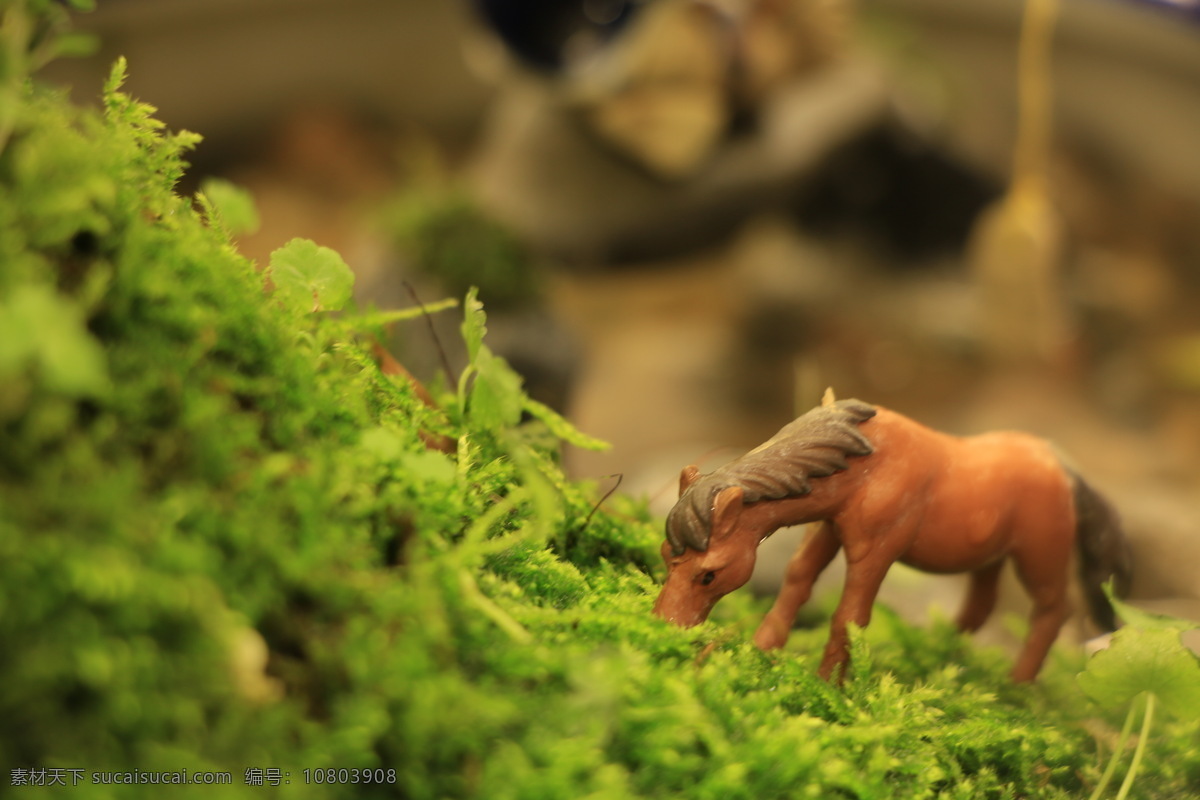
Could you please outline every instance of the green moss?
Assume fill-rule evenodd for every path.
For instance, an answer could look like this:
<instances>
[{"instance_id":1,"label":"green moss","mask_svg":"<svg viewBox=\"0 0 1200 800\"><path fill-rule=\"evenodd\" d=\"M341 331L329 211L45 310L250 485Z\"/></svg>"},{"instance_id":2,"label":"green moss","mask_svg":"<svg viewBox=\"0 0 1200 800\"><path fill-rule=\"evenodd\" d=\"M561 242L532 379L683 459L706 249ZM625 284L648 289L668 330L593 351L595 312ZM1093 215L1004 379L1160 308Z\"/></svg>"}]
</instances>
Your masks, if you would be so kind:
<instances>
[{"instance_id":1,"label":"green moss","mask_svg":"<svg viewBox=\"0 0 1200 800\"><path fill-rule=\"evenodd\" d=\"M383 225L392 233L399 249L419 272L436 278L446 291L461 296L472 286L478 287L481 296L490 307L499 310L540 304L543 287L542 274L535 258L510 230L486 215L468 195L460 190L410 191L391 204L384 215Z\"/></svg>"},{"instance_id":2,"label":"green moss","mask_svg":"<svg viewBox=\"0 0 1200 800\"><path fill-rule=\"evenodd\" d=\"M730 596L709 623L685 632L651 617L662 529L638 501L613 496L597 511L602 488L565 479L547 437L516 426L520 410L531 410L543 428L588 445L552 412L531 405L503 363L485 350L482 311L468 297L465 329L473 364L458 386L427 407L407 384L382 374L369 356L370 318L312 310L303 292L264 292L264 275L231 246L220 210L174 192L192 136L166 134L143 107L116 91L118 70L102 114L72 108L58 95L27 86L8 142L0 152L0 634L0 781L8 783L31 767L87 769L71 796L118 795L90 781L93 770L229 770L232 787L191 787L196 797L263 796L246 769L286 771L285 796L554 797L1038 797L1080 797L1098 778L1106 754L1080 722L1096 711L1073 684L1080 663L1060 659L1035 688L1008 685L1004 658L973 647L944 624L917 630L884 612L855 642L855 669L843 691L814 677L824 631L798 631L787 653L765 655L746 642L762 604ZM1188 797L1200 776L1197 722L1172 719L1156 734L1134 791L1141 797ZM310 284L322 309L334 301L325 279L341 270L326 252L271 264ZM305 780L303 769L380 768L387 783L336 787ZM452 438L452 455L425 449L422 430ZM118 796L162 797L161 786L124 787Z\"/></svg>"}]
</instances>

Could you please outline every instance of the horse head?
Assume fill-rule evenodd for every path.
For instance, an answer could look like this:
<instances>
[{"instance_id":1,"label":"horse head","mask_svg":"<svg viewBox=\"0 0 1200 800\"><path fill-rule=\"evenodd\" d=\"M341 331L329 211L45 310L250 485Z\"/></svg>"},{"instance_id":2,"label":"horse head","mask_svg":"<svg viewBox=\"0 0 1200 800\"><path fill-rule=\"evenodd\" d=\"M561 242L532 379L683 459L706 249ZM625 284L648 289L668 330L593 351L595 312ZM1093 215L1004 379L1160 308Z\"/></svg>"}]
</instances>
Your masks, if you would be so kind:
<instances>
[{"instance_id":1,"label":"horse head","mask_svg":"<svg viewBox=\"0 0 1200 800\"><path fill-rule=\"evenodd\" d=\"M759 537L743 524L744 492L738 485L719 489L713 496L709 529L706 537L703 531L683 531L681 535L670 536L663 546L662 553L668 568L668 575L654 607L654 614L683 627L692 627L705 621L718 599L747 583L753 571ZM697 468L690 465L682 471L680 481L680 502L699 476ZM699 524L696 519L675 524ZM701 550L695 543L707 542ZM689 543L679 548L675 542Z\"/></svg>"}]
</instances>

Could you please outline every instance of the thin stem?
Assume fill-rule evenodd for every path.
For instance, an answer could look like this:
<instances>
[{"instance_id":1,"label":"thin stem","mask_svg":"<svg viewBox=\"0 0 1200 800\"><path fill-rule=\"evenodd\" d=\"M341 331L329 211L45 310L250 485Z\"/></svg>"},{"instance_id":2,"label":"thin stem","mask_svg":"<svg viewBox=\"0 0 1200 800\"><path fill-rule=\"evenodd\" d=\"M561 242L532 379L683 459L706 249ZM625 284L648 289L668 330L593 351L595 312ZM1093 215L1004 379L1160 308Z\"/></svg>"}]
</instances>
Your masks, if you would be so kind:
<instances>
[{"instance_id":1,"label":"thin stem","mask_svg":"<svg viewBox=\"0 0 1200 800\"><path fill-rule=\"evenodd\" d=\"M1143 756L1150 728L1152 722L1155 703L1155 695L1151 692L1146 692L1146 706L1139 738L1129 770L1118 793L1116 800L1125 800L1131 788Z\"/></svg>"},{"instance_id":2,"label":"thin stem","mask_svg":"<svg viewBox=\"0 0 1200 800\"><path fill-rule=\"evenodd\" d=\"M466 569L460 569L459 574L460 587L466 599L475 605L477 609L487 617L512 639L521 644L530 644L533 640L532 635L497 604L481 592L474 579Z\"/></svg>"},{"instance_id":3,"label":"thin stem","mask_svg":"<svg viewBox=\"0 0 1200 800\"><path fill-rule=\"evenodd\" d=\"M403 286L411 298L420 309L426 321L430 335L436 348L448 382L453 381L453 372L447 355L432 319L430 310L421 300L412 284L405 280Z\"/></svg>"},{"instance_id":4,"label":"thin stem","mask_svg":"<svg viewBox=\"0 0 1200 800\"><path fill-rule=\"evenodd\" d=\"M592 518L601 505L618 489L623 480L623 473L616 473L605 477L615 478L616 482L593 506L579 530L580 533L584 532L587 528Z\"/></svg>"},{"instance_id":5,"label":"thin stem","mask_svg":"<svg viewBox=\"0 0 1200 800\"><path fill-rule=\"evenodd\" d=\"M343 317L347 322L352 323L355 327L372 326L387 326L398 322L411 320L419 317L428 316L440 311L457 307L460 302L454 298L449 298L427 304L422 303L417 307L375 312Z\"/></svg>"},{"instance_id":6,"label":"thin stem","mask_svg":"<svg viewBox=\"0 0 1200 800\"><path fill-rule=\"evenodd\" d=\"M1088 800L1098 800L1107 787L1123 753L1132 729L1134 719L1138 703L1131 703L1115 748L1110 758L1099 783Z\"/></svg>"}]
</instances>

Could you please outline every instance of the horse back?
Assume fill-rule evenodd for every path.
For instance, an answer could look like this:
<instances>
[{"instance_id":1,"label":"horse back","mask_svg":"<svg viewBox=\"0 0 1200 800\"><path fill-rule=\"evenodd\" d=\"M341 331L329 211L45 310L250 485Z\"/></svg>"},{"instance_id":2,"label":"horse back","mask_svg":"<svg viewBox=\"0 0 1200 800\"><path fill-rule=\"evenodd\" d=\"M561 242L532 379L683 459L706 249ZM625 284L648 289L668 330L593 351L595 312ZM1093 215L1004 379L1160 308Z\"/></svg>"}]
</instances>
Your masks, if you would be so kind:
<instances>
[{"instance_id":1,"label":"horse back","mask_svg":"<svg viewBox=\"0 0 1200 800\"><path fill-rule=\"evenodd\" d=\"M1071 480L1050 443L1026 433L1003 431L961 438L938 432L882 408L876 419L863 423L876 447L870 482L879 488L863 493L861 519L868 526L895 527L897 536L907 539L903 561L928 572L954 572L976 569L994 561L1037 546L1051 557L1069 558L1075 527Z\"/></svg>"},{"instance_id":2,"label":"horse back","mask_svg":"<svg viewBox=\"0 0 1200 800\"><path fill-rule=\"evenodd\" d=\"M966 535L977 538L994 537L1006 552L1016 554L1034 547L1044 550L1047 558L1068 559L1075 535L1074 485L1071 476L1064 468L1053 446L1045 440L1023 432L1001 431L959 439L951 462L947 465L945 480L955 487L953 492L967 508L961 517L978 523Z\"/></svg>"}]
</instances>

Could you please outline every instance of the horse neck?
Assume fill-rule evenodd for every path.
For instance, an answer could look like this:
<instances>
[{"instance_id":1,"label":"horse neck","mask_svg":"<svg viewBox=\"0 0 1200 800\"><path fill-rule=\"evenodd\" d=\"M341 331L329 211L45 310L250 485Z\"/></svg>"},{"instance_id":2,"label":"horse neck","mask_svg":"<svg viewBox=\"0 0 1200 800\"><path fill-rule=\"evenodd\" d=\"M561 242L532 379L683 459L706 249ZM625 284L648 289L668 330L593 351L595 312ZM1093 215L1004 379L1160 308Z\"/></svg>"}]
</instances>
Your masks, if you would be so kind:
<instances>
[{"instance_id":1,"label":"horse neck","mask_svg":"<svg viewBox=\"0 0 1200 800\"><path fill-rule=\"evenodd\" d=\"M848 458L848 467L827 477L810 479L811 490L807 495L749 503L743 510L743 525L756 532L760 540L782 527L835 518L843 508L856 502L858 494L872 469L877 480L881 471L897 470L897 453L903 461L922 461L925 465L925 473L936 469L949 458L953 448L960 446L962 440L933 431L918 423L883 407L877 407L877 415L861 423L861 429L875 448L875 454Z\"/></svg>"},{"instance_id":2,"label":"horse neck","mask_svg":"<svg viewBox=\"0 0 1200 800\"><path fill-rule=\"evenodd\" d=\"M759 539L765 538L779 528L832 518L857 491L862 470L858 464L853 464L851 468L827 477L813 480L811 493L801 496L755 502L746 505L743 511L743 524L760 532Z\"/></svg>"}]
</instances>

